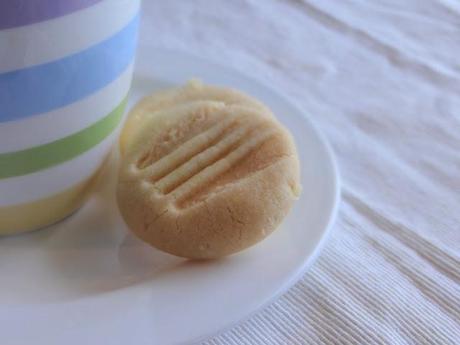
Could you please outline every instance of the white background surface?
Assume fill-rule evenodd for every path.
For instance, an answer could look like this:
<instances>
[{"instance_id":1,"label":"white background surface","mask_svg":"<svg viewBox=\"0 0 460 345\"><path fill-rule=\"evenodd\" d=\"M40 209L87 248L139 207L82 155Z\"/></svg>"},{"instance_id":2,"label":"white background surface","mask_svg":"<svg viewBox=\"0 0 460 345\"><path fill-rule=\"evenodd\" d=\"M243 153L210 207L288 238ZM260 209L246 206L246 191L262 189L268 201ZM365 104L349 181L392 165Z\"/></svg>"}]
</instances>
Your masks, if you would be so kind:
<instances>
[{"instance_id":1,"label":"white background surface","mask_svg":"<svg viewBox=\"0 0 460 345\"><path fill-rule=\"evenodd\" d=\"M250 74L289 95L326 134L337 154L344 184L341 213L333 235L317 263L288 293L246 321L210 340L210 344L460 344L460 4L454 0L378 0L369 1L245 0L155 1L145 0L140 44L178 49L210 58Z\"/></svg>"}]
</instances>

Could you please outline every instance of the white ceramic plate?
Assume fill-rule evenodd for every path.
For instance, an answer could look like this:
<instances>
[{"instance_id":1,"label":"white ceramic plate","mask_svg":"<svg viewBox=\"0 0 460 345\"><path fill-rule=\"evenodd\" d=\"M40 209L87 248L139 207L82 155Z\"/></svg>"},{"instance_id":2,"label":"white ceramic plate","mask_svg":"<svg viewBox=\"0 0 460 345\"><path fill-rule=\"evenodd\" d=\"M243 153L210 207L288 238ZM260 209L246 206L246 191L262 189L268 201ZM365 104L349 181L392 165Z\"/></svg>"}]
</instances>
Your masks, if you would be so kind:
<instances>
[{"instance_id":1,"label":"white ceramic plate","mask_svg":"<svg viewBox=\"0 0 460 345\"><path fill-rule=\"evenodd\" d=\"M140 53L131 100L131 105L141 96L166 86L181 84L191 77L198 77L207 82L232 86L252 94L267 103L294 135L302 164L303 195L276 234L251 249L223 260L211 262L189 262L154 250L129 234L117 211L113 192L116 175L109 169L98 191L80 211L59 224L34 233L0 240L0 327L2 344L146 344L178 344L196 341L226 328L245 318L293 284L314 260L329 231L337 210L339 195L338 173L330 149L303 113L275 91L239 73L199 59L178 53L143 48Z\"/></svg>"}]
</instances>

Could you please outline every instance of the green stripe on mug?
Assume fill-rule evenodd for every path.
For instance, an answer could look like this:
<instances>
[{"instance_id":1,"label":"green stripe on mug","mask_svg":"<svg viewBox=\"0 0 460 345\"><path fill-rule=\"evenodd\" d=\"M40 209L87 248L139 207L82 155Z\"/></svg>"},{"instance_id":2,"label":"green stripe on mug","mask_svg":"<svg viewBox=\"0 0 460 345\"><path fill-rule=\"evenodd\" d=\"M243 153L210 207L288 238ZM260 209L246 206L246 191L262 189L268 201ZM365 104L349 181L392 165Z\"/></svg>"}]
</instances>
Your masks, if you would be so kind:
<instances>
[{"instance_id":1,"label":"green stripe on mug","mask_svg":"<svg viewBox=\"0 0 460 345\"><path fill-rule=\"evenodd\" d=\"M0 154L0 179L20 176L43 170L62 163L76 157L89 150L104 140L117 126L120 122L126 105L127 97L115 108L115 109L102 119L90 126L72 135L47 144L20 151Z\"/></svg>"}]
</instances>

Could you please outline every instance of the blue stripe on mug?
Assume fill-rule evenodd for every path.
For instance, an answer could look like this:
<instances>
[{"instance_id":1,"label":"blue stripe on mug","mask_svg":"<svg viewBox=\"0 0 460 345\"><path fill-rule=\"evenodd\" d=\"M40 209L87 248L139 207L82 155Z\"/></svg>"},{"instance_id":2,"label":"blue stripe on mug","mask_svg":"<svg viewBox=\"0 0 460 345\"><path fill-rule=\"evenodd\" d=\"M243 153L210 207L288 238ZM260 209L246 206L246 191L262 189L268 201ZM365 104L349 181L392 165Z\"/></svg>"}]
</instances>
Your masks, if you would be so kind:
<instances>
[{"instance_id":1,"label":"blue stripe on mug","mask_svg":"<svg viewBox=\"0 0 460 345\"><path fill-rule=\"evenodd\" d=\"M13 121L49 111L70 104L87 96L110 83L122 73L132 60L135 50L139 15L136 15L131 22L116 34L104 41L85 50L56 61L7 73L0 74L0 122Z\"/></svg>"}]
</instances>

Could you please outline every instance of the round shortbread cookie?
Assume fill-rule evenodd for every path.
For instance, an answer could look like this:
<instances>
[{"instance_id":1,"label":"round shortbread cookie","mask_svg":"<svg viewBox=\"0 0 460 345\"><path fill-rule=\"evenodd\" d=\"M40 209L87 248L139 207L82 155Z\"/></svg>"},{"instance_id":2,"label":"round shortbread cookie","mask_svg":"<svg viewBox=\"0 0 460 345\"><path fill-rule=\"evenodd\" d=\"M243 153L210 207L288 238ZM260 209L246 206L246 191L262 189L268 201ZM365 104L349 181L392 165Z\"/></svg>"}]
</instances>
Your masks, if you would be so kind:
<instances>
[{"instance_id":1,"label":"round shortbread cookie","mask_svg":"<svg viewBox=\"0 0 460 345\"><path fill-rule=\"evenodd\" d=\"M147 119L142 119L142 128L136 128L136 137L128 141L121 164L117 194L118 204L123 217L130 228L136 235L156 248L178 256L197 259L217 258L235 253L259 242L275 230L300 194L298 158L292 136L263 108L223 102L198 100L168 106Z\"/></svg>"}]
</instances>

